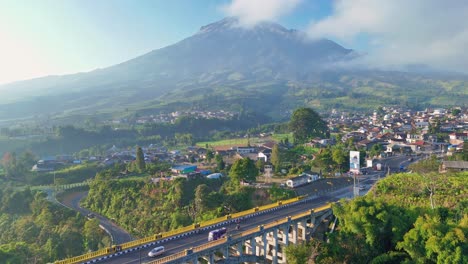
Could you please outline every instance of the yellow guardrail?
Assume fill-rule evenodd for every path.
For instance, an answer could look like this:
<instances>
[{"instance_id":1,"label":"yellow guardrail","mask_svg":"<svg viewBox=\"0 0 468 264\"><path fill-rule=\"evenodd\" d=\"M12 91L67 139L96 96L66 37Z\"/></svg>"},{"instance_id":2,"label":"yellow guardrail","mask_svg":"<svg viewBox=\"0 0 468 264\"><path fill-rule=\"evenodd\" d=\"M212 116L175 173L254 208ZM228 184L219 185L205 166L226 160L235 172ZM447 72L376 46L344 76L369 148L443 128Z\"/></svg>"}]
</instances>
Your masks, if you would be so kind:
<instances>
[{"instance_id":1,"label":"yellow guardrail","mask_svg":"<svg viewBox=\"0 0 468 264\"><path fill-rule=\"evenodd\" d=\"M299 196L283 201L279 201L275 203L253 208L248 210L228 215L188 226L173 230L157 234L140 239L132 241L108 248L103 249L93 252L63 260L55 261L54 264L72 264L77 263L88 260L98 257L107 255L118 251L132 248L169 237L176 235L181 234L200 228L208 227L217 223L232 219L243 217L257 212L260 212L284 205L290 204L298 201L304 198L306 196Z\"/></svg>"},{"instance_id":2,"label":"yellow guardrail","mask_svg":"<svg viewBox=\"0 0 468 264\"><path fill-rule=\"evenodd\" d=\"M176 260L188 254L188 252L198 252L226 242L228 238L220 238L222 239L215 240L193 248L180 252L149 262L148 264L156 264L167 263L165 262ZM259 226L251 229L244 231L233 236L233 238L238 237L246 236L255 233L259 231ZM267 229L274 226L288 222L288 218L281 219L263 226L263 227ZM311 210L304 212L293 216L292 219L298 219L311 214ZM312 211L319 212L331 208L331 204L327 204L327 205L316 208Z\"/></svg>"}]
</instances>

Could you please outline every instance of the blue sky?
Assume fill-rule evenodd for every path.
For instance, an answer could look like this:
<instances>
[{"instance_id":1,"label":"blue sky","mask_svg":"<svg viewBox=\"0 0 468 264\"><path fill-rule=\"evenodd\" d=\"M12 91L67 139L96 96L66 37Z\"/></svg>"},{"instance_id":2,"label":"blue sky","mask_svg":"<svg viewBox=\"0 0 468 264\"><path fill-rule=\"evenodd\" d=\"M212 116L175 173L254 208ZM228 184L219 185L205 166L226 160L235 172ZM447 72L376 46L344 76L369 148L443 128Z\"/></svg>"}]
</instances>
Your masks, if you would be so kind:
<instances>
[{"instance_id":1,"label":"blue sky","mask_svg":"<svg viewBox=\"0 0 468 264\"><path fill-rule=\"evenodd\" d=\"M0 0L0 84L40 76L88 71L122 62L158 48L172 44L195 33L200 27L228 16L237 16L250 25L265 20L277 22L288 28L293 28L305 31L312 37L327 37L346 47L371 54L367 63L385 62L389 64L406 63L429 63L437 66L465 68L468 57L462 50L468 43L468 29L466 21L468 6L462 1L451 1L449 5L436 0L393 1L381 0L242 0L150 0L40 0ZM406 60L396 60L395 52L401 53Z\"/></svg>"},{"instance_id":2,"label":"blue sky","mask_svg":"<svg viewBox=\"0 0 468 264\"><path fill-rule=\"evenodd\" d=\"M0 0L0 36L4 41L0 42L0 57L4 58L0 64L0 84L12 81L52 74L59 74L86 71L119 63L158 48L169 45L193 34L202 26L221 19L228 15L222 10L224 6L229 5L231 1L202 0L204 1L174 0L169 1L159 0L150 1L146 0L43 0L39 1L9 0ZM327 14L330 8L329 1L303 2L293 15L281 17L278 22L289 28L305 29L313 17L320 18Z\"/></svg>"}]
</instances>

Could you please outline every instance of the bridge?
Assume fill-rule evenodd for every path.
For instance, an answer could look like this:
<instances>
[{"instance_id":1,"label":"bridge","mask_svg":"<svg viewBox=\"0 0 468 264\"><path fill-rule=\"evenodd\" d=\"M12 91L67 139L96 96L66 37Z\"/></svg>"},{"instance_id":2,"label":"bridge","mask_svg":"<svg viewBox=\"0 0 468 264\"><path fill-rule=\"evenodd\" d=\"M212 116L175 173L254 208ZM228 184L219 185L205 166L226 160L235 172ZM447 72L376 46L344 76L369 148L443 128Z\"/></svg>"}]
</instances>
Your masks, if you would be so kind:
<instances>
[{"instance_id":1,"label":"bridge","mask_svg":"<svg viewBox=\"0 0 468 264\"><path fill-rule=\"evenodd\" d=\"M263 225L232 235L222 239L206 243L202 245L150 262L151 264L170 263L189 263L196 264L202 259L209 263L231 263L252 262L263 263L267 260L273 263L286 263L286 257L284 253L285 247L291 243L296 244L300 242L308 241L311 235L324 220L332 215L332 211L329 204L315 210L308 211Z\"/></svg>"},{"instance_id":2,"label":"bridge","mask_svg":"<svg viewBox=\"0 0 468 264\"><path fill-rule=\"evenodd\" d=\"M313 197L300 197L257 208L186 227L176 230L150 236L145 238L114 246L72 258L55 262L56 264L75 263L146 263L152 261L147 255L149 251L157 245L163 245L166 249L165 256L178 257L174 261L164 258L159 259L172 263L179 263L187 260L192 261L196 258L206 258L209 262L211 257L224 263L235 263L259 258L259 260L267 258L282 263L282 250L286 244L304 240L304 235L311 233L321 220L326 211L331 214L329 207L325 208L323 206L338 200L339 198L352 196L352 187L347 187L339 189L333 187ZM208 231L222 226L229 228L228 237L224 240L219 240L207 244ZM251 251L239 252L233 252L234 245L238 245L242 243L242 248L249 248ZM241 218L241 230L235 230L235 222ZM261 255L250 254L254 251ZM313 216L310 210L315 208ZM229 247L230 254L225 253ZM265 251L269 254L262 255Z\"/></svg>"}]
</instances>

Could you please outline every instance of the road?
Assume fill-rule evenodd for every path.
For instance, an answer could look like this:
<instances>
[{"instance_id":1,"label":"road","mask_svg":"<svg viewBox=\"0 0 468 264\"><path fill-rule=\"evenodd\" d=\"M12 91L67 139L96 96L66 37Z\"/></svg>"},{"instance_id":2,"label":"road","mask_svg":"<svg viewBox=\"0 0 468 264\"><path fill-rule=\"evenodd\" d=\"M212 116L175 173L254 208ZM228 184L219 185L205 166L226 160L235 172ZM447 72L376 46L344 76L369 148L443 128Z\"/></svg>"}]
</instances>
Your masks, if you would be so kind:
<instances>
[{"instance_id":1,"label":"road","mask_svg":"<svg viewBox=\"0 0 468 264\"><path fill-rule=\"evenodd\" d=\"M100 221L100 225L104 227L110 234L112 238L114 244L121 244L133 240L132 236L126 231L118 226L108 219L101 215L91 211L85 208L83 208L79 205L81 200L87 196L88 191L72 193L68 194L70 195L65 196L62 203L67 206L81 213L85 216L92 212L99 221Z\"/></svg>"},{"instance_id":2,"label":"road","mask_svg":"<svg viewBox=\"0 0 468 264\"><path fill-rule=\"evenodd\" d=\"M248 219L241 222L241 230L237 231L234 224L229 224L226 226L229 234L235 234L244 230L250 229L266 223L274 221L281 218L297 214L301 212L327 204L327 203L339 200L340 198L351 197L353 188L348 186L329 194L314 199L307 203L298 204L279 210L269 214L259 215ZM200 233L179 239L169 241L159 244L164 246L166 250L163 256L171 255L189 248L201 245L207 242L208 232L210 231L201 231ZM153 248L147 248L111 258L99 263L108 263L131 264L144 263L154 260L148 257L148 252Z\"/></svg>"},{"instance_id":3,"label":"road","mask_svg":"<svg viewBox=\"0 0 468 264\"><path fill-rule=\"evenodd\" d=\"M395 155L397 156L392 156L387 158L383 158L379 161L382 165L382 171L387 172L389 166L391 172L400 172L400 166L407 167L411 162L407 159L411 158L409 156L401 155Z\"/></svg>"},{"instance_id":4,"label":"road","mask_svg":"<svg viewBox=\"0 0 468 264\"><path fill-rule=\"evenodd\" d=\"M295 205L275 212L250 218L241 224L241 230L237 231L234 224L226 225L229 234L235 234L240 231L256 227L256 226L270 222L280 218L292 215L336 201L342 198L353 198L352 186L347 186L328 194L316 198L307 203ZM366 193L379 177L377 176L385 176L389 167L391 172L399 172L402 165L405 167L410 163L407 156L399 155L381 159L383 170L369 175L359 175L360 183L364 188L360 191L361 195ZM166 250L163 256L171 255L189 248L201 245L207 242L208 231L201 231L201 232L182 239L175 239L158 245L163 245ZM145 263L154 259L148 257L148 253L153 248L151 247L139 250L111 258L100 262L101 263L111 263L128 264ZM120 244L132 240L131 236L126 232L104 217L95 213L96 217L101 221L101 224L113 234L114 244ZM82 192L69 200L68 206L86 215L92 211L79 207L80 200L84 198L88 193Z\"/></svg>"}]
</instances>

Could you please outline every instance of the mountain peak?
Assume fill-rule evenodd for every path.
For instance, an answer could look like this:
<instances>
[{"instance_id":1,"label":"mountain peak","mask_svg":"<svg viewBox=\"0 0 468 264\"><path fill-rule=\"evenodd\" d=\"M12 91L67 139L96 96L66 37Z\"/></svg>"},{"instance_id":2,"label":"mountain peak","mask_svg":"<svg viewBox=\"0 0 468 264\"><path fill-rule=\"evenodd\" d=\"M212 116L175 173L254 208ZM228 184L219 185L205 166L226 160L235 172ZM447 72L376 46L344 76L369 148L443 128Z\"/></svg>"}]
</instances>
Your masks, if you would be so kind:
<instances>
[{"instance_id":1,"label":"mountain peak","mask_svg":"<svg viewBox=\"0 0 468 264\"><path fill-rule=\"evenodd\" d=\"M289 30L279 24L271 22L263 21L265 22L260 22L254 25L250 26L243 25L241 21L236 17L226 17L226 18L210 24L201 27L198 33L201 34L205 33L226 31L233 30L260 30L273 32L287 34L297 32L296 30Z\"/></svg>"}]
</instances>

